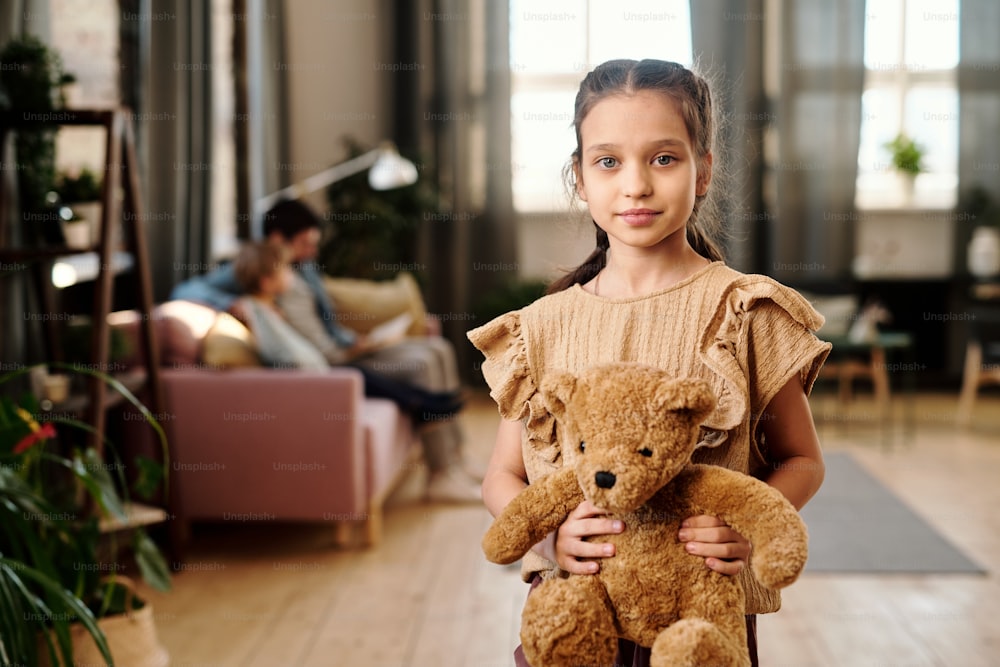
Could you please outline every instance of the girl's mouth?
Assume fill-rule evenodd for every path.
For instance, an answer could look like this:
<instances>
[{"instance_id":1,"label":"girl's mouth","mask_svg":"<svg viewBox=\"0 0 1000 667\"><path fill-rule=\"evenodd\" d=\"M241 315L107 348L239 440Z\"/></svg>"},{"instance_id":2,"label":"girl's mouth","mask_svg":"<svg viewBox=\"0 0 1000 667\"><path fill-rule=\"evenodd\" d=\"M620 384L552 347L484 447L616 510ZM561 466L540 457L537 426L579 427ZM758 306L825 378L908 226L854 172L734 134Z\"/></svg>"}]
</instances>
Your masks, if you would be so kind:
<instances>
[{"instance_id":1,"label":"girl's mouth","mask_svg":"<svg viewBox=\"0 0 1000 667\"><path fill-rule=\"evenodd\" d=\"M634 226L641 226L651 224L661 212L655 210L642 208L640 209L636 208L623 211L618 214L627 225Z\"/></svg>"}]
</instances>

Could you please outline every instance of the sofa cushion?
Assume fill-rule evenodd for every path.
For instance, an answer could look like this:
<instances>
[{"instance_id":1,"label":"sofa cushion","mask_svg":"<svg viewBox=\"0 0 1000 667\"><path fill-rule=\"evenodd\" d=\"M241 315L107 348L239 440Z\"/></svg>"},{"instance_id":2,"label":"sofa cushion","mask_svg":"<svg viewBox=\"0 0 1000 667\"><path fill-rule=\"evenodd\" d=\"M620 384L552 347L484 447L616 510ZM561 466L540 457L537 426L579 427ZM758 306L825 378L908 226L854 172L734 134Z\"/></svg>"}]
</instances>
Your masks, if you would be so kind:
<instances>
[{"instance_id":1,"label":"sofa cushion","mask_svg":"<svg viewBox=\"0 0 1000 667\"><path fill-rule=\"evenodd\" d=\"M174 300L157 305L151 313L159 348L161 366L192 366L199 363L202 340L215 322L217 314L215 310L207 306L190 301ZM139 339L139 325L143 317L138 310L117 311L108 315L108 322L111 327L123 333L127 342L125 358L119 361L128 367L143 364L143 355Z\"/></svg>"},{"instance_id":2,"label":"sofa cushion","mask_svg":"<svg viewBox=\"0 0 1000 667\"><path fill-rule=\"evenodd\" d=\"M202 362L209 367L221 369L253 367L262 366L256 348L256 343L252 333L244 324L228 313L218 313L215 321L206 334L202 344L201 355Z\"/></svg>"},{"instance_id":3,"label":"sofa cushion","mask_svg":"<svg viewBox=\"0 0 1000 667\"><path fill-rule=\"evenodd\" d=\"M382 498L391 488L402 468L408 461L409 452L415 438L410 419L400 411L396 404L387 399L375 398L367 398L363 403L360 417L364 431L366 459L365 475L369 498Z\"/></svg>"},{"instance_id":4,"label":"sofa cushion","mask_svg":"<svg viewBox=\"0 0 1000 667\"><path fill-rule=\"evenodd\" d=\"M419 287L411 274L402 271L394 280L378 281L324 276L324 284L335 309L338 322L344 326L361 333L367 333L376 326L406 311L412 315L414 321L406 332L410 335L417 336L426 334L426 309Z\"/></svg>"}]
</instances>

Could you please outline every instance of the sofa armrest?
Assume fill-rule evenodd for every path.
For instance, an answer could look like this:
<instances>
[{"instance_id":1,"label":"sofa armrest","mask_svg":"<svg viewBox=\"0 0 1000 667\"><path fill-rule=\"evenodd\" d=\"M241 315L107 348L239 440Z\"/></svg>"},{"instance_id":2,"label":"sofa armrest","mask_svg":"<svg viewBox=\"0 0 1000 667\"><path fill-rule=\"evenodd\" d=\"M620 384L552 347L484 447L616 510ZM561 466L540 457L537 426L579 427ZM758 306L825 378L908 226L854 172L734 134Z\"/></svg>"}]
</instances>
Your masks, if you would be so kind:
<instances>
[{"instance_id":1,"label":"sofa armrest","mask_svg":"<svg viewBox=\"0 0 1000 667\"><path fill-rule=\"evenodd\" d=\"M168 419L164 421L171 449L171 482L174 511L183 519L207 518L229 520L264 519L319 520L344 519L367 510L362 412L363 380L358 370L340 367L324 371L241 369L219 372L190 369L164 369L162 376Z\"/></svg>"}]
</instances>

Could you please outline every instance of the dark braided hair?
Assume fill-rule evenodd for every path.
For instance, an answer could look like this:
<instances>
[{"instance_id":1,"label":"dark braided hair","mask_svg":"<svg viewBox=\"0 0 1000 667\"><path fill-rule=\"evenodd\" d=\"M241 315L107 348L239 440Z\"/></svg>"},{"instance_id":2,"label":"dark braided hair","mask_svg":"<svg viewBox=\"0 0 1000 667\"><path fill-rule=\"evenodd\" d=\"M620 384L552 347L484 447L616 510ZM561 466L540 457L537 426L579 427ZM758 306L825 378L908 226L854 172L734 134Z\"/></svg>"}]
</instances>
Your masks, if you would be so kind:
<instances>
[{"instance_id":1,"label":"dark braided hair","mask_svg":"<svg viewBox=\"0 0 1000 667\"><path fill-rule=\"evenodd\" d=\"M577 145L564 173L570 191L576 193L576 172L582 156L582 141L580 129L582 122L596 104L611 95L651 91L665 95L677 103L692 143L699 175L710 169L709 158L713 145L715 126L709 86L704 79L678 63L649 59L639 61L623 59L605 62L594 69L582 81L575 102L574 123ZM548 287L547 294L561 291L575 284L589 282L606 266L609 243L608 234L593 221L596 231L596 248L582 264L556 280ZM687 241L697 253L713 261L724 259L721 249L706 232L706 228L718 224L713 216L701 217L708 194L696 195L693 211L686 226Z\"/></svg>"}]
</instances>

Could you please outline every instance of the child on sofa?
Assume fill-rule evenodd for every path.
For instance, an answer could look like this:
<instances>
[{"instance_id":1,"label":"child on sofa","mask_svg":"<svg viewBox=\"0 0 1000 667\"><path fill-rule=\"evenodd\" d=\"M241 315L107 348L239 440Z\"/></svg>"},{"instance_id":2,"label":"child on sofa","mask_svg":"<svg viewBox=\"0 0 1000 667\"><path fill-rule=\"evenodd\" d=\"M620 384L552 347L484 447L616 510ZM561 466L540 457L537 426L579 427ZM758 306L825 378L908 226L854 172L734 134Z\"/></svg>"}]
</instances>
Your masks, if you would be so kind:
<instances>
[{"instance_id":1,"label":"child on sofa","mask_svg":"<svg viewBox=\"0 0 1000 667\"><path fill-rule=\"evenodd\" d=\"M287 252L281 247L265 243L248 243L242 247L234 263L234 270L236 278L248 294L240 299L240 307L248 326L254 336L258 353L264 363L273 367L292 367L317 370L328 368L325 357L286 322L276 305L276 299L287 290L292 279Z\"/></svg>"},{"instance_id":2,"label":"child on sofa","mask_svg":"<svg viewBox=\"0 0 1000 667\"><path fill-rule=\"evenodd\" d=\"M289 250L284 244L257 242L243 245L233 264L234 275L247 296L239 298L239 308L256 340L257 351L263 362L271 366L310 369L329 369L329 362L321 352L288 323L279 308L278 298L290 289L296 277L289 262ZM362 366L354 366L364 375L365 395L391 399L410 415L416 424L421 425L421 439L430 472L429 487L434 488L433 499L451 501L479 501L478 489L471 490L465 487L453 488L451 482L455 477L448 461L441 461L431 453L424 423L433 425L450 417L461 408L461 401L455 393L430 391L409 383L372 372Z\"/></svg>"}]
</instances>

